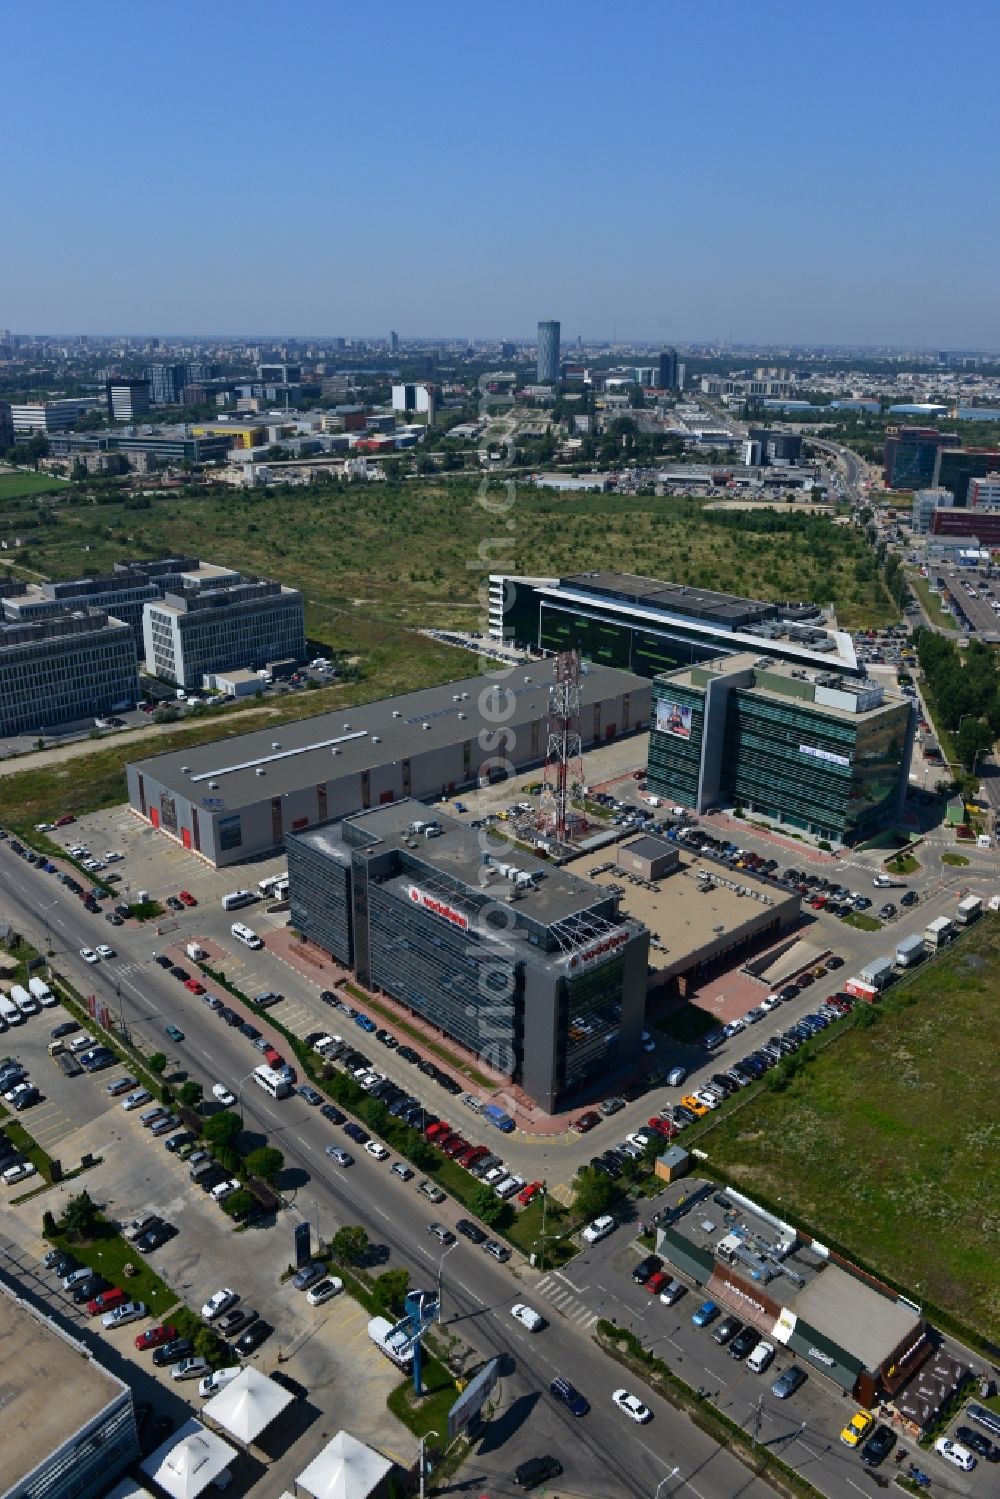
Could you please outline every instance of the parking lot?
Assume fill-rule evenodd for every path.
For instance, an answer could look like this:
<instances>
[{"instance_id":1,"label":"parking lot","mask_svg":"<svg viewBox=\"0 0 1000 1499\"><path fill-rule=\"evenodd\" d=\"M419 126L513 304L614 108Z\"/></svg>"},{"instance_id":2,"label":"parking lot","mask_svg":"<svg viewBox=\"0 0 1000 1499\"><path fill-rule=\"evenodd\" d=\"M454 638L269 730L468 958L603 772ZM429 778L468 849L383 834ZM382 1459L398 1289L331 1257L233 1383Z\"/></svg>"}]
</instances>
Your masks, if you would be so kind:
<instances>
[{"instance_id":1,"label":"parking lot","mask_svg":"<svg viewBox=\"0 0 1000 1499\"><path fill-rule=\"evenodd\" d=\"M968 569L957 568L946 564L928 564L928 583L932 589L941 589L938 580L942 579L954 602L953 606L956 616L956 627L971 634L980 634L984 639L993 640L1000 638L1000 611L995 611L992 606L995 601L1000 603L1000 582Z\"/></svg>"}]
</instances>

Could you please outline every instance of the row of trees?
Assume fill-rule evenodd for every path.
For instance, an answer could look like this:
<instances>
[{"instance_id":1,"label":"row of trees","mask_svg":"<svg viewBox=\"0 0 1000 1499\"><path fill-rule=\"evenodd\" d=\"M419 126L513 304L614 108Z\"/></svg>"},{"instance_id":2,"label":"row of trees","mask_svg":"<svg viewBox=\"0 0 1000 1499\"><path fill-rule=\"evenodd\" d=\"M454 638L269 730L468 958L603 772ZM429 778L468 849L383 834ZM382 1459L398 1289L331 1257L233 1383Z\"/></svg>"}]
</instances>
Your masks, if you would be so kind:
<instances>
[{"instance_id":1,"label":"row of trees","mask_svg":"<svg viewBox=\"0 0 1000 1499\"><path fill-rule=\"evenodd\" d=\"M953 640L923 627L917 630L914 637L921 670L941 724L956 736L956 750L961 763L971 771L978 756L990 750L1000 733L1000 675L995 654L977 640L972 641L963 656Z\"/></svg>"}]
</instances>

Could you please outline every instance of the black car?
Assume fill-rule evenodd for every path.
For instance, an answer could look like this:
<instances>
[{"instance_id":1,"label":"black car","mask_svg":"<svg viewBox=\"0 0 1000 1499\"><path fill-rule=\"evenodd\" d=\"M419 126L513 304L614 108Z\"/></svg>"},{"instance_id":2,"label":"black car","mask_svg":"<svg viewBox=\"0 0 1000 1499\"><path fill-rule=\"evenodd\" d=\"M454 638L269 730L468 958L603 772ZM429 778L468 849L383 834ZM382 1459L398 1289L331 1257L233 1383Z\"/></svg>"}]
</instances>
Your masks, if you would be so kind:
<instances>
[{"instance_id":1,"label":"black car","mask_svg":"<svg viewBox=\"0 0 1000 1499\"><path fill-rule=\"evenodd\" d=\"M175 1231L171 1225L164 1223L152 1227L135 1241L136 1247L141 1253L147 1253L156 1250L174 1236Z\"/></svg>"},{"instance_id":2,"label":"black car","mask_svg":"<svg viewBox=\"0 0 1000 1499\"><path fill-rule=\"evenodd\" d=\"M632 1280L637 1284L645 1284L653 1274L660 1272L663 1268L663 1261L658 1255L650 1254L633 1267Z\"/></svg>"},{"instance_id":3,"label":"black car","mask_svg":"<svg viewBox=\"0 0 1000 1499\"><path fill-rule=\"evenodd\" d=\"M514 1476L515 1484L520 1488L533 1489L550 1479L560 1476L563 1472L562 1464L554 1456L542 1456L526 1460L516 1468Z\"/></svg>"},{"instance_id":4,"label":"black car","mask_svg":"<svg viewBox=\"0 0 1000 1499\"><path fill-rule=\"evenodd\" d=\"M120 926L124 924L123 919L116 911L105 912L105 919L113 926Z\"/></svg>"},{"instance_id":5,"label":"black car","mask_svg":"<svg viewBox=\"0 0 1000 1499\"><path fill-rule=\"evenodd\" d=\"M876 1467L889 1455L896 1443L896 1433L888 1425L880 1424L864 1444L861 1449L861 1460L864 1465L870 1467Z\"/></svg>"},{"instance_id":6,"label":"black car","mask_svg":"<svg viewBox=\"0 0 1000 1499\"><path fill-rule=\"evenodd\" d=\"M1000 1462L1000 1447L982 1433L968 1426L959 1426L955 1432L955 1440L989 1462Z\"/></svg>"},{"instance_id":7,"label":"black car","mask_svg":"<svg viewBox=\"0 0 1000 1499\"><path fill-rule=\"evenodd\" d=\"M403 1045L399 1047L397 1051L397 1056L401 1059L411 1064L419 1061L419 1056L411 1047Z\"/></svg>"},{"instance_id":8,"label":"black car","mask_svg":"<svg viewBox=\"0 0 1000 1499\"><path fill-rule=\"evenodd\" d=\"M457 1221L456 1226L458 1232L477 1245L485 1243L488 1237L484 1230L470 1220L464 1218Z\"/></svg>"},{"instance_id":9,"label":"black car","mask_svg":"<svg viewBox=\"0 0 1000 1499\"><path fill-rule=\"evenodd\" d=\"M744 1326L739 1318L729 1315L719 1322L713 1333L714 1341L723 1347L734 1339L738 1333L744 1330ZM758 1340L758 1336L755 1331L752 1347Z\"/></svg>"},{"instance_id":10,"label":"black car","mask_svg":"<svg viewBox=\"0 0 1000 1499\"><path fill-rule=\"evenodd\" d=\"M252 1041L259 1039L261 1033L258 1029L248 1022L244 1022L238 1027L241 1034Z\"/></svg>"},{"instance_id":11,"label":"black car","mask_svg":"<svg viewBox=\"0 0 1000 1499\"><path fill-rule=\"evenodd\" d=\"M122 920L127 920L131 915L131 908L129 904L125 903L121 903L114 908L116 913L124 919Z\"/></svg>"},{"instance_id":12,"label":"black car","mask_svg":"<svg viewBox=\"0 0 1000 1499\"><path fill-rule=\"evenodd\" d=\"M159 1367L169 1366L185 1358L193 1355L194 1350L192 1341L187 1338L179 1338L154 1350L153 1355L153 1363Z\"/></svg>"},{"instance_id":13,"label":"black car","mask_svg":"<svg viewBox=\"0 0 1000 1499\"><path fill-rule=\"evenodd\" d=\"M197 1138L194 1132L189 1130L182 1130L166 1138L164 1142L165 1147L168 1152L175 1153L181 1149L184 1145L195 1140Z\"/></svg>"},{"instance_id":14,"label":"black car","mask_svg":"<svg viewBox=\"0 0 1000 1499\"><path fill-rule=\"evenodd\" d=\"M182 912L185 908L184 903L175 896L171 896L166 898L166 903L169 908L177 912Z\"/></svg>"},{"instance_id":15,"label":"black car","mask_svg":"<svg viewBox=\"0 0 1000 1499\"><path fill-rule=\"evenodd\" d=\"M910 907L919 902L919 893L913 890L908 890L900 899L900 904L904 907Z\"/></svg>"},{"instance_id":16,"label":"black car","mask_svg":"<svg viewBox=\"0 0 1000 1499\"><path fill-rule=\"evenodd\" d=\"M320 991L320 999L325 1003L335 1008L339 1008L339 1000L336 994L332 991L324 989Z\"/></svg>"},{"instance_id":17,"label":"black car","mask_svg":"<svg viewBox=\"0 0 1000 1499\"><path fill-rule=\"evenodd\" d=\"M179 965L171 965L169 970L171 975L180 982L186 982L190 978L190 974L184 968Z\"/></svg>"},{"instance_id":18,"label":"black car","mask_svg":"<svg viewBox=\"0 0 1000 1499\"><path fill-rule=\"evenodd\" d=\"M103 1275L95 1273L75 1286L72 1292L74 1303L78 1305L84 1304L104 1291L111 1289L111 1284Z\"/></svg>"},{"instance_id":19,"label":"black car","mask_svg":"<svg viewBox=\"0 0 1000 1499\"><path fill-rule=\"evenodd\" d=\"M171 958L165 953L156 954L154 961L163 969L169 969L173 966Z\"/></svg>"},{"instance_id":20,"label":"black car","mask_svg":"<svg viewBox=\"0 0 1000 1499\"><path fill-rule=\"evenodd\" d=\"M224 1005L220 1005L219 1009L214 1012L217 1017L223 1019L226 1023L233 1024L237 1023L239 1018L232 1009Z\"/></svg>"},{"instance_id":21,"label":"black car","mask_svg":"<svg viewBox=\"0 0 1000 1499\"><path fill-rule=\"evenodd\" d=\"M339 1108L332 1104L326 1104L322 1106L320 1111L322 1115L335 1125L340 1125L344 1123L346 1116Z\"/></svg>"},{"instance_id":22,"label":"black car","mask_svg":"<svg viewBox=\"0 0 1000 1499\"><path fill-rule=\"evenodd\" d=\"M218 1319L215 1325L218 1333L225 1337L232 1337L240 1334L258 1320L258 1314L256 1310L251 1308L233 1308Z\"/></svg>"},{"instance_id":23,"label":"black car","mask_svg":"<svg viewBox=\"0 0 1000 1499\"><path fill-rule=\"evenodd\" d=\"M760 1339L760 1335L756 1327L746 1326L735 1335L729 1345L729 1355L735 1359L741 1360L745 1358L757 1344Z\"/></svg>"},{"instance_id":24,"label":"black car","mask_svg":"<svg viewBox=\"0 0 1000 1499\"><path fill-rule=\"evenodd\" d=\"M272 1326L265 1321L257 1320L247 1329L243 1332L234 1345L238 1353L245 1355L253 1353L269 1337L273 1330Z\"/></svg>"},{"instance_id":25,"label":"black car","mask_svg":"<svg viewBox=\"0 0 1000 1499\"><path fill-rule=\"evenodd\" d=\"M39 1102L41 1098L41 1094L38 1088L32 1085L28 1087L26 1091L17 1095L13 1103L15 1111L20 1112L30 1107Z\"/></svg>"},{"instance_id":26,"label":"black car","mask_svg":"<svg viewBox=\"0 0 1000 1499\"><path fill-rule=\"evenodd\" d=\"M55 1256L50 1264L48 1254L45 1261L46 1268L51 1269L59 1279L63 1279L75 1270L82 1267L72 1254L63 1252L53 1251Z\"/></svg>"}]
</instances>

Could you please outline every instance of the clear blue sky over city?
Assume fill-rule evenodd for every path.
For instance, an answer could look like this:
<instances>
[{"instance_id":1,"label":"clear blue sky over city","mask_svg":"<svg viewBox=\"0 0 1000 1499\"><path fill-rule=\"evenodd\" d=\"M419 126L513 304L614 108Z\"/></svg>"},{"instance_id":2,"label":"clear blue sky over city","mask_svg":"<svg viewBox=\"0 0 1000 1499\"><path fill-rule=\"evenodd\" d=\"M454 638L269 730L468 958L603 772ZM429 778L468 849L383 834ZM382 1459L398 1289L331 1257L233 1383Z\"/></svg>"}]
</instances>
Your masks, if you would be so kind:
<instances>
[{"instance_id":1,"label":"clear blue sky over city","mask_svg":"<svg viewBox=\"0 0 1000 1499\"><path fill-rule=\"evenodd\" d=\"M855 342L1000 349L996 61L1000 24L998 0L943 6L923 0L843 0L821 7L790 0L541 4L338 5L327 3L211 5L195 0L153 7L126 0L47 0L4 10L4 121L8 148L5 227L0 239L0 324L22 331L371 334L532 336L538 317L560 317L565 337Z\"/></svg>"}]
</instances>

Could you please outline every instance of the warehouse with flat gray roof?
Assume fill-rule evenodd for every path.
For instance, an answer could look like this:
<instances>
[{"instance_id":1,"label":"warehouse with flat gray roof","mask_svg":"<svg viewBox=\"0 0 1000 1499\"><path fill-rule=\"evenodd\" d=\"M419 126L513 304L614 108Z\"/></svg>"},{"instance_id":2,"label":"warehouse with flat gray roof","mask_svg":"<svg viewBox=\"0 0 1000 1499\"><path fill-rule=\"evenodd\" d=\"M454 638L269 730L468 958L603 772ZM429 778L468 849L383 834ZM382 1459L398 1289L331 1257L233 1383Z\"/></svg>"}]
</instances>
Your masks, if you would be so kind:
<instances>
[{"instance_id":1,"label":"warehouse with flat gray roof","mask_svg":"<svg viewBox=\"0 0 1000 1499\"><path fill-rule=\"evenodd\" d=\"M286 834L407 797L430 801L544 762L552 664L541 661L340 710L231 739L172 752L127 766L129 806L149 823L219 867L271 854L283 846ZM585 667L580 686L580 737L584 750L650 728L651 683L617 667Z\"/></svg>"}]
</instances>

